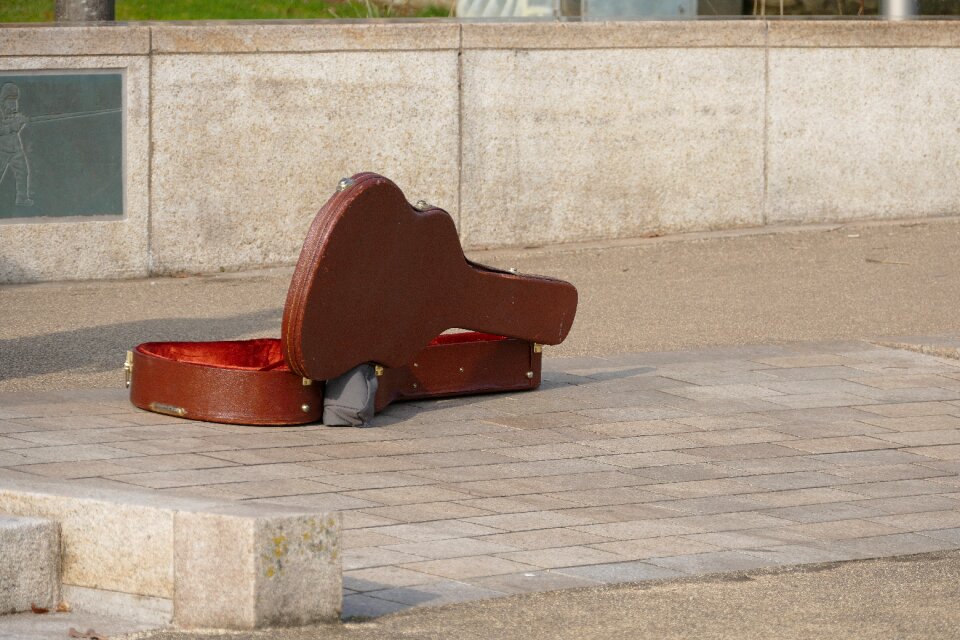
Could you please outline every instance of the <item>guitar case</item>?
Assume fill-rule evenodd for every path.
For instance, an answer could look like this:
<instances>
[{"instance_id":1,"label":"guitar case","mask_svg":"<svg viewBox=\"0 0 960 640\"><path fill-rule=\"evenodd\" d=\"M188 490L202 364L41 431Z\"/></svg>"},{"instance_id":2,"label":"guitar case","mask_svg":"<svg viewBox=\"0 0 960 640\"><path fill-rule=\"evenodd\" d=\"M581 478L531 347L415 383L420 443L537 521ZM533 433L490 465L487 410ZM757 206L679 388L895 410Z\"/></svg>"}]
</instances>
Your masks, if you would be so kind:
<instances>
[{"instance_id":1,"label":"guitar case","mask_svg":"<svg viewBox=\"0 0 960 640\"><path fill-rule=\"evenodd\" d=\"M516 274L473 263L464 256L453 221L447 211L421 203L413 207L394 183L375 173L362 173L341 181L337 191L318 212L307 234L286 298L280 338L207 342L147 342L129 352L125 367L131 402L141 409L196 420L249 425L294 425L319 421L323 413L324 380L332 380L360 365L373 364L377 373L376 411L395 401L533 389L540 384L541 346L558 344L567 336L576 314L577 290L569 283L549 277ZM461 333L445 333L453 328L469 330Z\"/></svg>"}]
</instances>

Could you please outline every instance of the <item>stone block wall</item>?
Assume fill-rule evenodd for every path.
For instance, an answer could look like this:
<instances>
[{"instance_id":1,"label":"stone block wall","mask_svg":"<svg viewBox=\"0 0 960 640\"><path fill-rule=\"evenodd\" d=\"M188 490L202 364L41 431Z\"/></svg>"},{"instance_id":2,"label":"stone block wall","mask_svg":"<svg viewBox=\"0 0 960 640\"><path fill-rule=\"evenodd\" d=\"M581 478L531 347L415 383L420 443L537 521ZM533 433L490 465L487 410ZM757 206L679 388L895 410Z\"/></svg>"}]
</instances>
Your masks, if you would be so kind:
<instances>
[{"instance_id":1,"label":"stone block wall","mask_svg":"<svg viewBox=\"0 0 960 640\"><path fill-rule=\"evenodd\" d=\"M960 75L960 22L931 20L892 23L874 20L763 21L746 19L673 22L462 22L454 21L118 24L104 27L0 25L0 72L119 68L124 75L124 215L120 217L4 220L0 224L0 282L129 277L186 272L209 272L294 263L310 219L345 175L372 169L394 179L412 200L425 199L452 212L466 247L533 245L761 225L960 214L960 126L955 115Z\"/></svg>"}]
</instances>

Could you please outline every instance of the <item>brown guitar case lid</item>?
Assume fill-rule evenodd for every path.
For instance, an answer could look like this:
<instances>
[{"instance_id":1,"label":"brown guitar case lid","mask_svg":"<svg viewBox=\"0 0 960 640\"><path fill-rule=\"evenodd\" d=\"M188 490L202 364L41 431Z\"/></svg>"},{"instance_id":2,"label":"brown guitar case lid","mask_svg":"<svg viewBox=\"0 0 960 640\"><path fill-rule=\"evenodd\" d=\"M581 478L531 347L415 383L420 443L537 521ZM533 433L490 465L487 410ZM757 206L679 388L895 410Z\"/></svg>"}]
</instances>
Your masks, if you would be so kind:
<instances>
[{"instance_id":1,"label":"brown guitar case lid","mask_svg":"<svg viewBox=\"0 0 960 640\"><path fill-rule=\"evenodd\" d=\"M391 180L373 173L361 173L342 181L337 192L323 207L311 225L293 275L284 310L281 337L284 358L290 369L303 377L316 380L331 379L362 363L371 362L390 367L402 367L446 329L460 328L550 345L560 343L570 331L577 308L577 291L570 283L546 277L516 274L479 265L465 259L452 217L437 207L414 208Z\"/></svg>"},{"instance_id":2,"label":"brown guitar case lid","mask_svg":"<svg viewBox=\"0 0 960 640\"><path fill-rule=\"evenodd\" d=\"M548 278L515 275L474 264L464 258L451 217L438 208L413 209L392 181L367 172L341 182L341 190L328 201L313 222L294 273L284 311L281 339L204 342L156 342L140 344L129 353L125 367L131 402L142 409L193 419L252 425L292 425L320 420L324 401L323 385L312 380L330 380L364 362L383 364L375 404L378 411L393 401L495 391L534 389L540 384L540 343L557 344L569 331L576 309L577 293L570 284ZM440 335L443 330L456 327L486 332Z\"/></svg>"}]
</instances>

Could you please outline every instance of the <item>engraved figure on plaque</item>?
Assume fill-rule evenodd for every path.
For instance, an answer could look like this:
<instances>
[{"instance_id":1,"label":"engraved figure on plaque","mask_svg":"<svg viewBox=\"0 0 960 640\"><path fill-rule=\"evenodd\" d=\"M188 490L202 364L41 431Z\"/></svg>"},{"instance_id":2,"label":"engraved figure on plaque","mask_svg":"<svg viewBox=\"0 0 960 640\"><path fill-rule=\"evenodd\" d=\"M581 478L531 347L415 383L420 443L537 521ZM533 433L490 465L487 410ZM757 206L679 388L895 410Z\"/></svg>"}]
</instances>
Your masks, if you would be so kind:
<instances>
[{"instance_id":1,"label":"engraved figure on plaque","mask_svg":"<svg viewBox=\"0 0 960 640\"><path fill-rule=\"evenodd\" d=\"M124 75L120 70L36 70L0 71L0 224L9 220L22 222L85 217L119 217L124 215Z\"/></svg>"},{"instance_id":2,"label":"engraved figure on plaque","mask_svg":"<svg viewBox=\"0 0 960 640\"><path fill-rule=\"evenodd\" d=\"M30 120L19 111L19 89L16 84L7 82L0 86L0 184L9 172L13 173L16 191L15 204L19 206L32 206L34 203L30 189L30 166L20 133Z\"/></svg>"}]
</instances>

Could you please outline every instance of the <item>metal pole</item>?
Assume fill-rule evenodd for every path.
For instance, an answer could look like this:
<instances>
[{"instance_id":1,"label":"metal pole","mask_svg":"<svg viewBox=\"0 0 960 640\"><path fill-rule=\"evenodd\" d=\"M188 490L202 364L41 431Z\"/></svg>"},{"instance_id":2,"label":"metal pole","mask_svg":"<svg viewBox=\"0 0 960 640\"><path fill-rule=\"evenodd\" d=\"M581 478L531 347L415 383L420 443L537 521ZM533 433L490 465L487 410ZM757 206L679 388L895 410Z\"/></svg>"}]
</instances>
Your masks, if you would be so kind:
<instances>
[{"instance_id":1,"label":"metal pole","mask_svg":"<svg viewBox=\"0 0 960 640\"><path fill-rule=\"evenodd\" d=\"M115 0L56 0L55 18L59 22L115 21Z\"/></svg>"},{"instance_id":2,"label":"metal pole","mask_svg":"<svg viewBox=\"0 0 960 640\"><path fill-rule=\"evenodd\" d=\"M882 11L882 15L889 20L901 20L908 19L919 14L917 0L883 0L881 5Z\"/></svg>"},{"instance_id":3,"label":"metal pole","mask_svg":"<svg viewBox=\"0 0 960 640\"><path fill-rule=\"evenodd\" d=\"M582 15L583 2L580 0L556 0L554 1L556 15L559 17L574 17Z\"/></svg>"}]
</instances>

